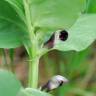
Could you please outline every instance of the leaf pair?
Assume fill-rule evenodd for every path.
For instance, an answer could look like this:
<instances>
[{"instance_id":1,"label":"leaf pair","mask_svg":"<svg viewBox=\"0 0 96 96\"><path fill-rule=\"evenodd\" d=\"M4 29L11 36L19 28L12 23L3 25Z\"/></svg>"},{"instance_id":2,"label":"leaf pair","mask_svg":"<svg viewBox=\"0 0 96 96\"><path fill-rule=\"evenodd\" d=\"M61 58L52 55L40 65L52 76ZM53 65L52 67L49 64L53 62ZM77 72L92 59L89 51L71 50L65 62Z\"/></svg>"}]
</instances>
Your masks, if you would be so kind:
<instances>
[{"instance_id":1,"label":"leaf pair","mask_svg":"<svg viewBox=\"0 0 96 96\"><path fill-rule=\"evenodd\" d=\"M66 42L58 41L56 43L54 47L54 49L60 50L63 51L71 50L75 50L79 51L84 49L87 47L94 41L95 37L95 26L92 25L95 25L95 21L96 17L94 13L94 15L86 15L82 16L81 13L84 10L85 0L72 0L74 1L68 0L32 0L32 1L30 0L29 5L30 3L30 9L32 25L36 31L36 34L39 34L40 36L39 40L43 45L47 39L48 40L53 33L54 32L61 29L68 30L69 34L69 37L67 41ZM25 43L28 42L30 43L29 39L27 26L26 23L25 13L23 4L23 0L1 0L0 3L0 7L3 9L0 9L0 47L3 48L13 48L21 46ZM77 19L80 15L80 17L77 21ZM43 36L44 38L41 37ZM76 24L75 22L76 20ZM79 44L78 42L79 40ZM87 38L88 37L90 38Z\"/></svg>"}]
</instances>

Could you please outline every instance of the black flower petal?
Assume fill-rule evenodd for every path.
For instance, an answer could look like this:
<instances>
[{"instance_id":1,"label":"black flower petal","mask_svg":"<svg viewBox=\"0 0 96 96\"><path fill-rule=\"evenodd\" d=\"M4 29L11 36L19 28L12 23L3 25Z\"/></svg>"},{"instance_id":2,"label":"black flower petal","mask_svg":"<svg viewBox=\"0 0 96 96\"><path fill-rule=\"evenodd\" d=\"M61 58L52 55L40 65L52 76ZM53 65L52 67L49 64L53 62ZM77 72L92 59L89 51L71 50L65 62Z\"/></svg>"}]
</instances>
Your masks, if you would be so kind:
<instances>
[{"instance_id":1,"label":"black flower petal","mask_svg":"<svg viewBox=\"0 0 96 96\"><path fill-rule=\"evenodd\" d=\"M68 36L68 32L65 30L60 30L58 31L53 33L49 39L50 40L48 40L44 43L44 47L51 48L55 47L54 46L54 43L57 38L58 41L58 39L62 41L63 41L67 40ZM58 36L55 35L58 33Z\"/></svg>"},{"instance_id":2,"label":"black flower petal","mask_svg":"<svg viewBox=\"0 0 96 96\"><path fill-rule=\"evenodd\" d=\"M63 41L67 40L68 36L68 32L66 30L62 30L61 32L60 30L59 38L62 42Z\"/></svg>"}]
</instances>

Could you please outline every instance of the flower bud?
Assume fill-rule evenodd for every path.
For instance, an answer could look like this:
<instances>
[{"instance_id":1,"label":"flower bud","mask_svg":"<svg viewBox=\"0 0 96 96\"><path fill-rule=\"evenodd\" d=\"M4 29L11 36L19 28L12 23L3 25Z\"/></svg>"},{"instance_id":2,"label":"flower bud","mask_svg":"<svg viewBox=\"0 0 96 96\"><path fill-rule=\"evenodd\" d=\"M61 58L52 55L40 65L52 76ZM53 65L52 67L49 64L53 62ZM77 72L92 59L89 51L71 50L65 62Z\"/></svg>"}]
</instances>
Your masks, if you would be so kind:
<instances>
[{"instance_id":1,"label":"flower bud","mask_svg":"<svg viewBox=\"0 0 96 96\"><path fill-rule=\"evenodd\" d=\"M48 92L59 87L63 85L63 84L68 82L68 78L67 80L65 77L58 75L57 75L53 77L43 86L41 88L42 92L44 89L47 93Z\"/></svg>"}]
</instances>

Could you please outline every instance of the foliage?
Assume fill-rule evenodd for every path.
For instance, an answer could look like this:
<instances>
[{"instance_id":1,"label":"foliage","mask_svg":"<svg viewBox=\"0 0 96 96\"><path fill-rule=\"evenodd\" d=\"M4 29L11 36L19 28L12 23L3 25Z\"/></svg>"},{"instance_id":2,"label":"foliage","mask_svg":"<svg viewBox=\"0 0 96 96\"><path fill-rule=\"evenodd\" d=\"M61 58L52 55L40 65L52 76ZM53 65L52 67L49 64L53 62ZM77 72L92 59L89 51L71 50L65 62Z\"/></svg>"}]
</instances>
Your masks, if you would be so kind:
<instances>
[{"instance_id":1,"label":"foliage","mask_svg":"<svg viewBox=\"0 0 96 96\"><path fill-rule=\"evenodd\" d=\"M16 95L20 89L21 88L21 84L17 79L11 72L3 70L0 70L0 86L1 84L0 89L0 96L16 96Z\"/></svg>"},{"instance_id":2,"label":"foliage","mask_svg":"<svg viewBox=\"0 0 96 96\"><path fill-rule=\"evenodd\" d=\"M30 59L29 66L29 72L28 87L35 88L31 90L33 91L32 95L38 95L39 93L43 96L43 94L47 96L47 93L41 92L36 90L35 94L34 91L37 87L38 83L38 66L40 57L51 50L56 49L62 51L67 51L71 50L80 51L86 49L96 38L96 26L95 28L96 22L96 13L95 15L96 9L95 5L96 0L46 0L1 0L0 3L0 8L1 6L0 13L0 48L15 48L20 46L24 46L25 47ZM57 31L58 30L64 30L68 31L68 39L64 41L59 38L57 38L61 32ZM44 46L44 43L48 41L51 36L55 36L54 40L53 41L54 45L50 48ZM16 79L16 82L13 84L17 83L17 85L13 85L16 87L11 90L15 91L12 94L8 93L7 96L11 96L12 95L16 96L17 92L17 89L21 87L21 86ZM3 83L0 85L5 86L6 92L6 93L11 91L9 89L13 87L11 87L8 89ZM7 77L6 73L2 72L1 72L2 76L0 77L4 76L4 81ZM11 78L8 72L8 75L9 81L14 80L14 77ZM0 94L4 94L3 96L6 96L4 92L2 91ZM10 57L13 61L12 55L14 54L10 54ZM10 86L12 82L9 82L9 86ZM24 93L21 92L20 96ZM50 96L49 93L48 96ZM31 95L27 95L30 96L32 96ZM17 88L16 90L14 89Z\"/></svg>"}]
</instances>

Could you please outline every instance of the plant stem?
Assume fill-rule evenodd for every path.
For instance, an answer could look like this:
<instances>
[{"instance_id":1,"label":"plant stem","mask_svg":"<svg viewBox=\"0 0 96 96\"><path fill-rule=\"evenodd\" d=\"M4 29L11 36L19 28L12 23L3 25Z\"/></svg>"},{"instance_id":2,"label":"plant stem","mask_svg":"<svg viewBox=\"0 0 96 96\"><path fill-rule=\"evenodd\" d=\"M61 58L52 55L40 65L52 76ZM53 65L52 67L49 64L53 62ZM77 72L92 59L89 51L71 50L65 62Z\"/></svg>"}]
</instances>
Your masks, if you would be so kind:
<instances>
[{"instance_id":1,"label":"plant stem","mask_svg":"<svg viewBox=\"0 0 96 96\"><path fill-rule=\"evenodd\" d=\"M28 83L28 87L37 88L38 84L38 70L39 62L39 58L35 58L34 60L30 61L29 66L29 77L28 81L29 79Z\"/></svg>"},{"instance_id":2,"label":"plant stem","mask_svg":"<svg viewBox=\"0 0 96 96\"><path fill-rule=\"evenodd\" d=\"M26 23L28 30L29 35L31 40L32 40L32 37L35 37L34 30L33 26L32 25L31 19L30 6L29 7L30 3L29 5L29 0L23 0L25 12L26 18Z\"/></svg>"},{"instance_id":3,"label":"plant stem","mask_svg":"<svg viewBox=\"0 0 96 96\"><path fill-rule=\"evenodd\" d=\"M37 88L38 82L38 73L39 59L38 52L39 54L38 41L36 38L36 36L34 32L35 28L34 30L34 26L32 26L31 15L30 10L30 6L29 2L31 1L28 0L23 0L25 12L26 20L26 25L28 29L29 38L31 42L31 44L29 45L24 46L26 47L29 54L29 60L30 58L29 62L30 60L29 65L29 74L28 83L28 87L35 88Z\"/></svg>"},{"instance_id":4,"label":"plant stem","mask_svg":"<svg viewBox=\"0 0 96 96\"><path fill-rule=\"evenodd\" d=\"M5 50L3 49L1 49L2 53L2 63L3 67L5 67L9 68L8 63L7 65L7 60Z\"/></svg>"}]
</instances>

